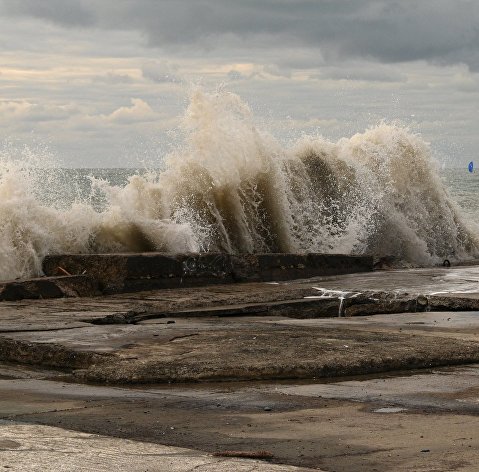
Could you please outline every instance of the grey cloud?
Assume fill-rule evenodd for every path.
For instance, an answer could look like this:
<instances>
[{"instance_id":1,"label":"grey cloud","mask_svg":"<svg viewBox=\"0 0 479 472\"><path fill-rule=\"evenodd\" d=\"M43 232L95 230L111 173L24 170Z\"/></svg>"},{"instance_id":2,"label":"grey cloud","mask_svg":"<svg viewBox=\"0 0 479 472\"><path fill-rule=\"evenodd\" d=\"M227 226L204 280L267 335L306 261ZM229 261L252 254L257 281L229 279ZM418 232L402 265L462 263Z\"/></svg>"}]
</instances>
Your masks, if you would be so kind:
<instances>
[{"instance_id":1,"label":"grey cloud","mask_svg":"<svg viewBox=\"0 0 479 472\"><path fill-rule=\"evenodd\" d=\"M59 0L2 0L0 4L4 14L15 16L28 16L47 20L67 26L91 26L94 22L94 12L87 8L81 1Z\"/></svg>"},{"instance_id":2,"label":"grey cloud","mask_svg":"<svg viewBox=\"0 0 479 472\"><path fill-rule=\"evenodd\" d=\"M26 122L45 122L65 120L80 112L73 106L68 106L48 105L36 103L32 103L25 100L0 100L0 114L2 115L2 119L9 121L17 119Z\"/></svg>"},{"instance_id":3,"label":"grey cloud","mask_svg":"<svg viewBox=\"0 0 479 472\"><path fill-rule=\"evenodd\" d=\"M180 77L177 72L177 68L169 63L154 61L150 61L143 64L142 69L142 74L144 78L152 81L158 83L178 83L182 81Z\"/></svg>"},{"instance_id":4,"label":"grey cloud","mask_svg":"<svg viewBox=\"0 0 479 472\"><path fill-rule=\"evenodd\" d=\"M315 69L325 64L325 62L321 50L318 48L303 48L296 49L288 48L283 48L281 54L278 53L278 57L276 61L277 66L283 69L289 70L300 69Z\"/></svg>"},{"instance_id":5,"label":"grey cloud","mask_svg":"<svg viewBox=\"0 0 479 472\"><path fill-rule=\"evenodd\" d=\"M471 62L477 66L475 51L479 45L478 25L479 15L479 3L466 0L452 2L443 0L434 1L412 2L408 1L398 2L382 2L385 6L381 15L350 23L346 38L336 38L341 53L353 56L357 55L374 57L387 62L398 62L425 59L449 62Z\"/></svg>"},{"instance_id":6,"label":"grey cloud","mask_svg":"<svg viewBox=\"0 0 479 472\"><path fill-rule=\"evenodd\" d=\"M280 67L276 64L268 64L264 66L264 72L273 76L281 77L286 78L291 78L291 69L287 68L282 68Z\"/></svg>"},{"instance_id":7,"label":"grey cloud","mask_svg":"<svg viewBox=\"0 0 479 472\"><path fill-rule=\"evenodd\" d=\"M134 78L126 74L121 74L110 72L103 75L98 75L91 78L93 82L109 84L130 84L135 82Z\"/></svg>"},{"instance_id":8,"label":"grey cloud","mask_svg":"<svg viewBox=\"0 0 479 472\"><path fill-rule=\"evenodd\" d=\"M234 81L247 79L248 77L244 75L240 72L236 70L230 70L227 75L228 79Z\"/></svg>"},{"instance_id":9,"label":"grey cloud","mask_svg":"<svg viewBox=\"0 0 479 472\"><path fill-rule=\"evenodd\" d=\"M34 129L35 135L50 140L75 165L114 163L129 142L143 142L150 136L167 141L161 130L170 126L168 120L181 114L185 104L184 93L188 77L212 88L230 72L228 87L250 104L260 125L273 130L284 143L301 134L302 128L320 125L332 140L351 134L383 119L401 119L408 123L412 115L420 125L423 121L427 139L447 145L455 140L465 145L464 159L470 159L477 151L477 112L479 75L472 72L479 68L478 19L479 2L463 0L386 0L382 1L364 0L235 0L0 0L0 42L5 53L2 69L1 134L28 137ZM78 108L61 108L70 103ZM336 121L338 126L325 126Z\"/></svg>"},{"instance_id":10,"label":"grey cloud","mask_svg":"<svg viewBox=\"0 0 479 472\"><path fill-rule=\"evenodd\" d=\"M123 124L130 124L140 122L153 121L158 118L157 114L153 110L147 102L138 98L132 98L130 106L123 106L113 111L113 112L106 118L112 122Z\"/></svg>"},{"instance_id":11,"label":"grey cloud","mask_svg":"<svg viewBox=\"0 0 479 472\"><path fill-rule=\"evenodd\" d=\"M314 75L315 78L324 79L361 81L374 82L403 82L407 80L407 76L392 66L379 65L371 62L347 63L347 62L338 67L338 66L319 68L319 73Z\"/></svg>"},{"instance_id":12,"label":"grey cloud","mask_svg":"<svg viewBox=\"0 0 479 472\"><path fill-rule=\"evenodd\" d=\"M384 62L398 62L424 60L450 63L465 62L475 69L479 67L479 3L474 0L393 0L389 1L369 0L264 0L260 2L252 0L221 0L101 0L79 0L75 1L57 0L2 0L3 10L6 14L27 15L50 20L63 25L95 25L100 28L136 30L144 34L149 46L165 48L189 47L193 56L201 47L221 49L226 37L229 49L233 43L238 50L247 49L254 45L256 51L269 47L307 47L319 50L327 60L339 60L343 58L365 57Z\"/></svg>"}]
</instances>

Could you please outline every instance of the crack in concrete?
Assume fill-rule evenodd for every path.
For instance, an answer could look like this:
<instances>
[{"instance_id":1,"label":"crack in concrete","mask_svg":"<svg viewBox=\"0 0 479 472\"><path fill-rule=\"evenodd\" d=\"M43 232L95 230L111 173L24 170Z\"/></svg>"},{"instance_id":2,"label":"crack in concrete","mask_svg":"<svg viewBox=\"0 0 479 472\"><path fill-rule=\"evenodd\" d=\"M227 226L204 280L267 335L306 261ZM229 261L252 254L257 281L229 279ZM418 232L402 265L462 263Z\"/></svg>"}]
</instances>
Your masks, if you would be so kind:
<instances>
[{"instance_id":1,"label":"crack in concrete","mask_svg":"<svg viewBox=\"0 0 479 472\"><path fill-rule=\"evenodd\" d=\"M169 342L173 342L179 339L187 338L190 337L197 336L201 333L190 333L192 334L179 335L174 337L170 339L169 338Z\"/></svg>"},{"instance_id":2,"label":"crack in concrete","mask_svg":"<svg viewBox=\"0 0 479 472\"><path fill-rule=\"evenodd\" d=\"M173 308L166 311L151 311L147 309L119 312L96 318L78 320L92 325L131 324L135 325L144 321L167 318L258 316L266 315L274 316L285 316L295 318L328 318L337 317L339 310L342 316L348 317L380 314L411 313L430 311L473 311L479 309L479 300L465 297L452 297L433 295L399 293L388 291L375 292L371 291L355 292L354 296L346 297L339 295L337 291L326 290L327 296L323 294L316 296L306 296L299 298L251 303L241 303L233 305L207 306L192 307L187 310Z\"/></svg>"},{"instance_id":3,"label":"crack in concrete","mask_svg":"<svg viewBox=\"0 0 479 472\"><path fill-rule=\"evenodd\" d=\"M78 329L91 328L90 324L84 326L70 326L54 328L47 328L41 329L43 328L23 329L2 330L1 329L0 334L25 333L34 332L54 332L58 331Z\"/></svg>"},{"instance_id":4,"label":"crack in concrete","mask_svg":"<svg viewBox=\"0 0 479 472\"><path fill-rule=\"evenodd\" d=\"M216 460L218 461L214 461L203 463L204 464L199 464L190 469L186 472L192 471L191 472L200 470L204 468L204 467L208 467L214 465L221 464L227 461L223 460Z\"/></svg>"}]
</instances>

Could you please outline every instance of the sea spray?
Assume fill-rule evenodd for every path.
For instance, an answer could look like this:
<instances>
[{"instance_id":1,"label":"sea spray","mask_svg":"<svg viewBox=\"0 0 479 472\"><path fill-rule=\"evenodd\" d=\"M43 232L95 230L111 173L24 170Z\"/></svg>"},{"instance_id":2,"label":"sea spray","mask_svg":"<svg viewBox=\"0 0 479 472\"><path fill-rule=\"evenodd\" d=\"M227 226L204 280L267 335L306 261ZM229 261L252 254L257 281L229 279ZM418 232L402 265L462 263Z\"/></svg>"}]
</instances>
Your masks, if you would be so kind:
<instances>
[{"instance_id":1,"label":"sea spray","mask_svg":"<svg viewBox=\"0 0 479 472\"><path fill-rule=\"evenodd\" d=\"M47 173L44 166L50 164L48 155L32 154L25 148L20 151L14 151L9 145L0 155L0 279L11 279L23 276L39 275L41 271L41 261L46 254L54 252L88 252L92 223L97 215L91 208L79 205L74 205L64 211L43 203L52 197L45 194L57 191L50 185L51 168Z\"/></svg>"},{"instance_id":2,"label":"sea spray","mask_svg":"<svg viewBox=\"0 0 479 472\"><path fill-rule=\"evenodd\" d=\"M41 261L46 254L68 252L104 252L161 251L173 253L219 251L234 253L270 252L314 252L371 253L380 257L390 255L417 265L433 264L445 258L464 259L477 256L479 245L477 235L469 228L438 177L428 146L421 138L396 125L381 124L362 133L333 143L321 137L304 137L286 150L268 133L257 128L250 110L236 95L225 92L209 94L197 89L193 94L184 118L185 142L165 159L164 170L132 175L125 185L113 185L105 180L91 178L91 194L65 206L61 193L61 185L53 185L45 175L62 175L58 169L44 170L40 163L3 156L0 168L0 278L7 279L41 274ZM100 196L103 204L98 208L91 195Z\"/></svg>"}]
</instances>

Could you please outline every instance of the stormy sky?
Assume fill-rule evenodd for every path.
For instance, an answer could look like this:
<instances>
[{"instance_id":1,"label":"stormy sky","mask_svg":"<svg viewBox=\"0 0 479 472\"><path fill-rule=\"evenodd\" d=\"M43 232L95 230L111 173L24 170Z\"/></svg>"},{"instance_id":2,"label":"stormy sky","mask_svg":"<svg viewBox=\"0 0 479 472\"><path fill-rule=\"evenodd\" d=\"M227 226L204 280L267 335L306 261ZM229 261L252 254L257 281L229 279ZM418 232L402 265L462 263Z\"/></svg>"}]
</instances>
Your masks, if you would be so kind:
<instances>
[{"instance_id":1,"label":"stormy sky","mask_svg":"<svg viewBox=\"0 0 479 472\"><path fill-rule=\"evenodd\" d=\"M335 141L383 121L403 123L429 141L438 160L449 165L463 165L477 156L479 147L479 1L473 0L45 0L0 0L0 122L3 146L49 148L67 167L135 166L143 160L152 161L176 144L178 120L188 103L189 91L199 85L212 92L220 87L240 95L251 108L258 124L286 144L303 133L320 134Z\"/></svg>"}]
</instances>

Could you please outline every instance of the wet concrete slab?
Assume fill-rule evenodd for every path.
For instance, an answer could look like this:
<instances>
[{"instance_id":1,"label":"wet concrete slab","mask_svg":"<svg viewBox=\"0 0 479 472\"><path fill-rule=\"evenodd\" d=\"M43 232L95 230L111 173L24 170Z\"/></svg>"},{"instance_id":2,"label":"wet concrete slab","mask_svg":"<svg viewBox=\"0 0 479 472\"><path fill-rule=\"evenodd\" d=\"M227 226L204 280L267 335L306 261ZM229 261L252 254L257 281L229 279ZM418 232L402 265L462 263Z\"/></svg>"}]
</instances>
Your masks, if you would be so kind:
<instances>
[{"instance_id":1,"label":"wet concrete slab","mask_svg":"<svg viewBox=\"0 0 479 472\"><path fill-rule=\"evenodd\" d=\"M332 328L336 327L340 329L345 326L356 330L394 332L405 334L419 334L427 336L443 336L464 339L477 340L479 335L479 311L459 312L446 311L442 312L407 313L341 318L313 319L306 320L286 319L275 320L274 322L288 326L320 326ZM263 322L269 322L266 318Z\"/></svg>"},{"instance_id":2,"label":"wet concrete slab","mask_svg":"<svg viewBox=\"0 0 479 472\"><path fill-rule=\"evenodd\" d=\"M0 417L7 425L33 427L24 434L17 430L6 431L0 457L26 471L29 463L46 468L48 438L55 468L64 454L70 458L69 469L92 470L115 466L114 451L139 470L162 465L165 458L172 459L165 446L185 448L190 452L173 454L176 470L216 470L217 464L229 466L225 470L241 470L224 458L216 460L210 454L230 451L271 452L271 462L250 465L246 470L273 470L273 464L343 472L477 470L479 441L479 307L479 267L461 267L368 273L272 283L251 283L150 291L100 297L0 302L0 360L13 362L0 365ZM80 462L80 457L99 434L99 441L93 448L99 458L92 468L93 455ZM120 324L95 324L95 320L114 316ZM211 382L170 383L195 379ZM411 312L391 314L402 306ZM20 454L16 442L25 445ZM377 307L390 310L383 315ZM443 311L427 311L436 306Z\"/></svg>"},{"instance_id":3,"label":"wet concrete slab","mask_svg":"<svg viewBox=\"0 0 479 472\"><path fill-rule=\"evenodd\" d=\"M31 426L24 436L15 430L8 430L0 439L19 442L30 458L28 449L38 452L39 462L43 464L48 456L44 451L49 444L55 464L58 445L64 440L63 452L69 450L73 466L90 443L99 455L98 465L116 464L110 452L114 451L126 460L133 459L146 466L153 457L158 459L157 465L163 465L165 457L174 458L179 471L189 464L185 459L206 460L197 470L215 471L216 462L208 454L229 450L246 451L269 451L273 462L263 464L263 468L245 470L276 470L272 463L340 472L401 471L475 471L477 466L479 441L479 419L477 405L459 400L472 397L471 391L478 387L478 365L361 379L308 383L257 383L162 385L139 388L83 385L35 377L40 374L34 371L26 378L0 381L1 416L6 424ZM18 466L26 463L17 448L9 447L11 455L1 457L19 461ZM190 451L168 452L164 445L184 448ZM55 430L36 428L31 425L55 426ZM92 466L93 457L87 454L85 465ZM114 438L134 439L130 444ZM239 470L230 462L223 462L233 470ZM74 451L70 438L75 437ZM177 470L160 468L151 470Z\"/></svg>"},{"instance_id":4,"label":"wet concrete slab","mask_svg":"<svg viewBox=\"0 0 479 472\"><path fill-rule=\"evenodd\" d=\"M477 336L469 332L470 324L454 331L454 335L439 327L425 335L420 331L424 325L412 324L406 319L402 324L409 332L402 333L397 320L403 315L388 315L395 322L389 327L386 316L380 327L363 324L360 330L346 318L337 318L333 324L330 319L292 320L282 317L173 318L145 322L134 325L87 325L78 328L4 333L0 341L0 355L7 360L73 370L75 378L87 381L125 383L182 382L189 381L285 379L323 377L362 374L384 371L479 362L479 344ZM421 323L421 314L415 314L417 322Z\"/></svg>"},{"instance_id":5,"label":"wet concrete slab","mask_svg":"<svg viewBox=\"0 0 479 472\"><path fill-rule=\"evenodd\" d=\"M409 269L382 271L360 274L347 274L340 276L333 276L325 278L314 278L319 282L323 282L318 286L330 289L361 291L361 290L380 291L390 291L398 293L405 292L427 294L468 294L472 296L479 294L479 266L463 266L446 268L442 267Z\"/></svg>"},{"instance_id":6,"label":"wet concrete slab","mask_svg":"<svg viewBox=\"0 0 479 472\"><path fill-rule=\"evenodd\" d=\"M45 470L53 472L66 471L110 471L115 469L133 472L157 471L186 472L202 470L213 472L237 471L242 472L306 472L310 469L264 463L264 461L218 457L188 449L77 432L48 426L4 423L0 427L0 458L3 468L27 472Z\"/></svg>"},{"instance_id":7,"label":"wet concrete slab","mask_svg":"<svg viewBox=\"0 0 479 472\"><path fill-rule=\"evenodd\" d=\"M129 383L232 379L239 380L325 377L475 362L479 361L478 315L479 293L472 291L479 280L479 267L460 267L451 269L423 269L326 277L278 283L253 283L152 291L103 297L5 302L0 305L0 359L11 362L28 363L68 370L86 381ZM395 312L405 306L414 313L364 316L371 313ZM457 311L437 313L426 311L436 307L445 310L449 304ZM396 287L391 291L375 292L380 285L384 288ZM464 305L470 312L458 312ZM365 296L346 296L346 292ZM444 296L447 290L457 291Z\"/></svg>"},{"instance_id":8,"label":"wet concrete slab","mask_svg":"<svg viewBox=\"0 0 479 472\"><path fill-rule=\"evenodd\" d=\"M281 387L276 390L289 395L294 395L341 399L364 402L385 404L391 407L401 407L397 412L393 409L374 412L387 413L394 413L411 410L420 409L467 412L479 415L479 365L457 367L446 369L439 369L423 373L418 372L398 374L394 375L324 383Z\"/></svg>"}]
</instances>

